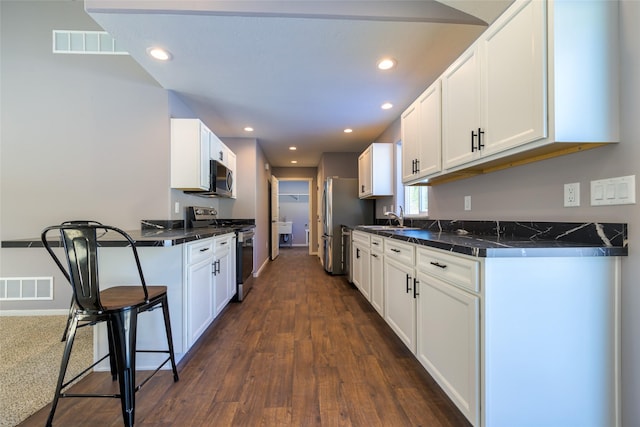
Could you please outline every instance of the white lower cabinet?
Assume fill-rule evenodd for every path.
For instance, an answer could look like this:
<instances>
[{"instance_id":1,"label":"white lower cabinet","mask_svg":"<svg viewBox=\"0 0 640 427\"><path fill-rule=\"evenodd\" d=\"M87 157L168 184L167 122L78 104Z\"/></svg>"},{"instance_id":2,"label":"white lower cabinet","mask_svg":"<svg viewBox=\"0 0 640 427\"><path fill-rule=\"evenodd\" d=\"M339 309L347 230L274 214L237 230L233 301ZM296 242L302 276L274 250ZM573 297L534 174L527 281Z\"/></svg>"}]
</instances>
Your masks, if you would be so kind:
<instances>
[{"instance_id":1,"label":"white lower cabinet","mask_svg":"<svg viewBox=\"0 0 640 427\"><path fill-rule=\"evenodd\" d=\"M353 283L368 300L370 300L370 279L371 275L370 266L370 238L368 233L353 231L352 236L352 255Z\"/></svg>"},{"instance_id":2,"label":"white lower cabinet","mask_svg":"<svg viewBox=\"0 0 640 427\"><path fill-rule=\"evenodd\" d=\"M213 276L214 297L215 315L216 317L229 302L235 293L235 279L234 268L232 263L233 259L233 251L234 247L233 242L236 238L228 237L214 238L214 245Z\"/></svg>"},{"instance_id":3,"label":"white lower cabinet","mask_svg":"<svg viewBox=\"0 0 640 427\"><path fill-rule=\"evenodd\" d=\"M417 287L417 347L416 356L420 362L472 424L480 425L479 405L480 399L480 311L479 280L480 263L476 260L418 246L416 253Z\"/></svg>"},{"instance_id":4,"label":"white lower cabinet","mask_svg":"<svg viewBox=\"0 0 640 427\"><path fill-rule=\"evenodd\" d=\"M213 238L186 245L186 256L187 260L186 271L186 287L185 291L186 299L186 329L187 347L191 347L211 323L215 317L214 304L215 297L212 278L213 266Z\"/></svg>"},{"instance_id":5,"label":"white lower cabinet","mask_svg":"<svg viewBox=\"0 0 640 427\"><path fill-rule=\"evenodd\" d=\"M384 246L384 307L384 317L386 321L408 348L415 353L416 349L416 306L414 294L414 285L415 273L413 257L413 245L398 242L391 239L385 239Z\"/></svg>"},{"instance_id":6,"label":"white lower cabinet","mask_svg":"<svg viewBox=\"0 0 640 427\"><path fill-rule=\"evenodd\" d=\"M235 277L234 248L235 234L228 234L222 236L196 241L185 246L186 269L185 286L185 308L187 348L192 346L232 298L235 292Z\"/></svg>"},{"instance_id":7,"label":"white lower cabinet","mask_svg":"<svg viewBox=\"0 0 640 427\"><path fill-rule=\"evenodd\" d=\"M383 318L384 316L384 280L383 273L384 269L383 264L384 257L383 252L383 238L376 236L371 237L370 279L371 289L370 296L371 294L370 303Z\"/></svg>"},{"instance_id":8,"label":"white lower cabinet","mask_svg":"<svg viewBox=\"0 0 640 427\"><path fill-rule=\"evenodd\" d=\"M433 377L465 416L476 426L479 422L479 297L428 275L418 270L417 327L417 347L416 356L420 362Z\"/></svg>"},{"instance_id":9,"label":"white lower cabinet","mask_svg":"<svg viewBox=\"0 0 640 427\"><path fill-rule=\"evenodd\" d=\"M381 254L374 243L379 236L371 236L370 262L361 266L368 269L371 285L368 299L378 312L382 303L385 320L472 425L485 427L528 426L562 427L567 426L620 426L619 362L620 342L620 258L600 256L550 257L473 257L404 242L393 238L382 238L384 250ZM377 295L381 288L383 292L381 303Z\"/></svg>"}]
</instances>

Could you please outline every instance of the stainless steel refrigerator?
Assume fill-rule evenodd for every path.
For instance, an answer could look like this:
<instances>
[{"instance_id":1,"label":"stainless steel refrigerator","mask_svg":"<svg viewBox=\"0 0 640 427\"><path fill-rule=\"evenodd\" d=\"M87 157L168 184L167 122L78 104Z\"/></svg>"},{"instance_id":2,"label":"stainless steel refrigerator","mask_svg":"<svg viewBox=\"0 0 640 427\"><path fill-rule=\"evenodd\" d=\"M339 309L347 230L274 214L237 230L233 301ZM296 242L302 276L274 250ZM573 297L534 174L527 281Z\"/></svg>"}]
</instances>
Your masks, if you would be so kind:
<instances>
[{"instance_id":1,"label":"stainless steel refrigerator","mask_svg":"<svg viewBox=\"0 0 640 427\"><path fill-rule=\"evenodd\" d=\"M323 188L322 204L323 222L323 266L328 273L337 275L344 274L347 270L346 260L342 250L342 234L341 225L355 226L361 224L372 224L374 219L374 208L372 200L358 199L358 180L349 178L334 178L330 177L325 180Z\"/></svg>"}]
</instances>

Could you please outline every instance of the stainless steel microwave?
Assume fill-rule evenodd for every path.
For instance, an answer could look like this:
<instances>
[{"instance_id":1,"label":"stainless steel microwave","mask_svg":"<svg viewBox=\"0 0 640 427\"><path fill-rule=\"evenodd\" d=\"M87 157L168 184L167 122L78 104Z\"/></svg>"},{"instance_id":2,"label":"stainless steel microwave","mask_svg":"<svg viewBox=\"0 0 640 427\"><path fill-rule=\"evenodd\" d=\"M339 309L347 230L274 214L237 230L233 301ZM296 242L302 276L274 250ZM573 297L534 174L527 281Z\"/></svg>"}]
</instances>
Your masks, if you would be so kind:
<instances>
[{"instance_id":1,"label":"stainless steel microwave","mask_svg":"<svg viewBox=\"0 0 640 427\"><path fill-rule=\"evenodd\" d=\"M210 179L209 190L197 191L187 191L186 193L202 197L232 197L233 177L233 171L228 168L217 160L210 160L209 177Z\"/></svg>"},{"instance_id":2,"label":"stainless steel microwave","mask_svg":"<svg viewBox=\"0 0 640 427\"><path fill-rule=\"evenodd\" d=\"M233 171L229 169L221 163L215 160L210 160L210 190L215 196L224 197L232 197L233 175Z\"/></svg>"}]
</instances>

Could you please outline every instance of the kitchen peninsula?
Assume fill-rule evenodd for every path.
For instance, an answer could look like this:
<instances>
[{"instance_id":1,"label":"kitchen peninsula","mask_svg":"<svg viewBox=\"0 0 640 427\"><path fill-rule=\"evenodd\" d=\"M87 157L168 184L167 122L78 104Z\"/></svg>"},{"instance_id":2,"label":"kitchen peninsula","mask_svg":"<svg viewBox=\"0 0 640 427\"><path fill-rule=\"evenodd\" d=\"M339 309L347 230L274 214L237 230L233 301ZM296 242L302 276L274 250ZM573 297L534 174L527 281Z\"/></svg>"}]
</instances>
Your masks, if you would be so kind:
<instances>
[{"instance_id":1,"label":"kitchen peninsula","mask_svg":"<svg viewBox=\"0 0 640 427\"><path fill-rule=\"evenodd\" d=\"M388 225L358 226L353 232L354 283L451 399L474 426L543 426L573 425L588 426L620 426L620 257L627 255L627 224L514 222L510 221L409 221L407 228Z\"/></svg>"},{"instance_id":2,"label":"kitchen peninsula","mask_svg":"<svg viewBox=\"0 0 640 427\"><path fill-rule=\"evenodd\" d=\"M135 241L147 285L161 284L167 287L176 361L180 361L201 335L236 294L236 230L255 227L255 220L221 220L219 225L200 228L185 228L183 221L142 221L141 229L126 231ZM98 239L101 289L121 284L138 284L139 280L133 256L127 248L129 243L117 234L107 233ZM164 348L166 341L163 328L162 312L155 311L139 317L138 336L138 349ZM106 329L103 324L97 324L94 335L94 361L107 353ZM44 248L39 238L2 241L2 248ZM155 369L163 355L150 353L139 353L137 361L138 369ZM95 370L109 370L108 363L102 362ZM59 251L60 242L52 242L55 251ZM51 265L52 274L57 269L52 260Z\"/></svg>"}]
</instances>

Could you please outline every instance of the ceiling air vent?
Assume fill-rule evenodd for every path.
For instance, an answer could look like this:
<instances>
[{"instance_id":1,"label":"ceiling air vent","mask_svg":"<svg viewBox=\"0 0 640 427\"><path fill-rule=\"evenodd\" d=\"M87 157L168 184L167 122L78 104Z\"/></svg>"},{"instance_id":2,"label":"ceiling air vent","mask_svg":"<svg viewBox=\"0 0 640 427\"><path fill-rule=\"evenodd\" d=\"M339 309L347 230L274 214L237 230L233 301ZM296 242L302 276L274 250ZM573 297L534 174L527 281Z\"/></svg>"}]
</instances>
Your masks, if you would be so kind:
<instances>
[{"instance_id":1,"label":"ceiling air vent","mask_svg":"<svg viewBox=\"0 0 640 427\"><path fill-rule=\"evenodd\" d=\"M78 54L95 54L118 55L128 55L128 52L120 49L115 39L105 31L79 31L53 30L53 53Z\"/></svg>"}]
</instances>

